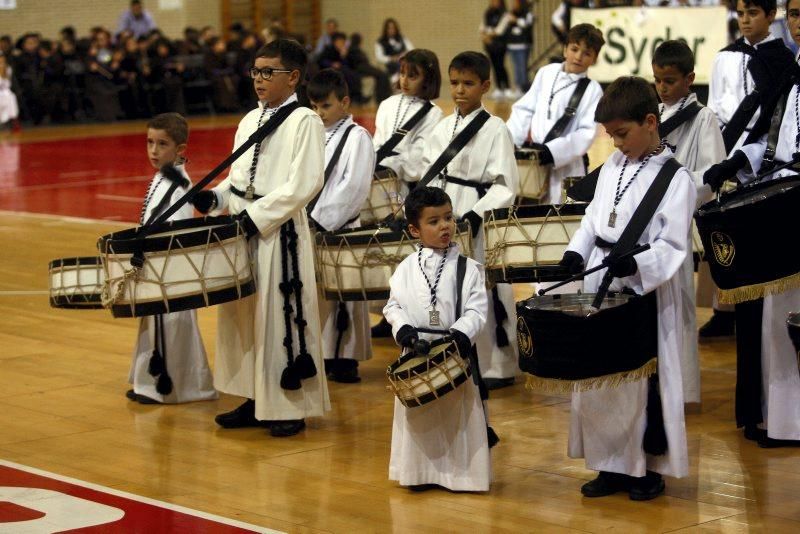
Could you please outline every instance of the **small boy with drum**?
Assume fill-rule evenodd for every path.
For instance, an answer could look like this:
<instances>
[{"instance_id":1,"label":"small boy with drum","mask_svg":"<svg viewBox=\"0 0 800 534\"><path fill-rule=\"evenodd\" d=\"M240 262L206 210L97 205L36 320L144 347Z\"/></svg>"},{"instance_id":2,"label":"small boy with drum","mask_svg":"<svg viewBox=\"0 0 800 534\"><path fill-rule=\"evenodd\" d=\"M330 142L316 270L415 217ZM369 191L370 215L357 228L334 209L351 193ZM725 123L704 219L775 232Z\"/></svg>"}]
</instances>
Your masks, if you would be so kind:
<instances>
[{"instance_id":1,"label":"small boy with drum","mask_svg":"<svg viewBox=\"0 0 800 534\"><path fill-rule=\"evenodd\" d=\"M421 353L425 342L446 336L452 337L454 347L449 348L470 362L472 377L451 391L421 406L407 407L395 398L389 478L418 492L438 485L453 491L488 491L491 480L490 446L498 440L487 424L480 388L481 381L473 344L486 322L488 303L482 268L477 262L460 255L458 248L452 241L455 231L455 219L449 196L440 188L418 187L409 194L404 205L410 233L420 240L419 250L402 261L390 279L390 298L383 312L397 342L406 354L416 347Z\"/></svg>"}]
</instances>

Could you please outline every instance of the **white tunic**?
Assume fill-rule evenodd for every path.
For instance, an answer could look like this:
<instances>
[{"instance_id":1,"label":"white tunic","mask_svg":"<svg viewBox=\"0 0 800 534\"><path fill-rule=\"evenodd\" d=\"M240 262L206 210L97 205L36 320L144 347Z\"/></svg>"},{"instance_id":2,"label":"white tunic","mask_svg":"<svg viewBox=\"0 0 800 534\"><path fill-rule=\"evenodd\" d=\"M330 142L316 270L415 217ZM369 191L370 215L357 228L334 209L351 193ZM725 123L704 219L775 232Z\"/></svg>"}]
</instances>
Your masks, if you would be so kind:
<instances>
[{"instance_id":1,"label":"white tunic","mask_svg":"<svg viewBox=\"0 0 800 534\"><path fill-rule=\"evenodd\" d=\"M444 188L452 200L454 215L459 218L471 210L483 217L485 211L507 207L513 204L519 182L519 177L514 155L514 148L509 132L501 119L492 116L472 139L453 159L447 166L448 175L484 184L489 190L481 200L475 188L444 182L437 177L429 185ZM493 306L489 307L486 327L477 342L480 365L484 378L509 378L519 374L518 361L518 347L516 343L516 312L511 285L499 283L497 291L508 315L504 328L510 341L508 346L498 348L495 338L496 323ZM424 169L428 169L450 143L453 137L456 113L442 120L435 128L427 144L424 159ZM480 231L472 243L473 259L483 264L485 256L484 233ZM455 137L475 118L482 108L459 120L455 133Z\"/></svg>"},{"instance_id":2,"label":"white tunic","mask_svg":"<svg viewBox=\"0 0 800 534\"><path fill-rule=\"evenodd\" d=\"M337 123L326 130L325 165L327 167L346 130L353 125L340 156L310 216L328 230L339 230L343 228L355 228L360 226L358 220L345 224L358 215L369 193L375 162L375 154L369 133L349 116L341 124ZM364 361L372 357L368 306L366 302L346 302L345 306L349 317L348 328L343 332L339 350L339 357ZM322 354L324 358L334 358L336 354L336 344L339 334L336 328L336 319L340 303L320 297L319 304L322 329Z\"/></svg>"},{"instance_id":3,"label":"white tunic","mask_svg":"<svg viewBox=\"0 0 800 534\"><path fill-rule=\"evenodd\" d=\"M470 377L462 385L438 399L419 407L406 408L395 398L389 477L402 485L437 484L455 491L488 491L491 480L491 461L487 438L487 426L478 388ZM474 341L486 322L487 298L482 268L474 261L468 260L462 292L462 314L457 318L456 303L456 272L458 252L457 247L450 247L437 292L437 305L443 330L457 329ZM430 290L419 267L417 253L413 253L400 264L390 279L391 294L384 311L387 320L392 326L394 336L403 325L429 328ZM423 265L429 279L433 280L442 255L426 247L423 251ZM422 339L436 339L442 335L421 334Z\"/></svg>"},{"instance_id":4,"label":"white tunic","mask_svg":"<svg viewBox=\"0 0 800 534\"><path fill-rule=\"evenodd\" d=\"M675 157L693 176L697 193L697 207L712 199L713 194L709 186L703 184L703 174L710 166L723 160L726 156L723 139L714 113L704 105L693 119L685 122L666 136L667 142L675 147ZM684 342L682 369L685 402L700 403L700 373L696 317L696 301L694 275L693 255L688 253L680 272L684 280L683 288ZM681 102L668 106L660 104L662 123L670 118L681 109ZM697 102L696 94L690 93L682 105L685 107Z\"/></svg>"},{"instance_id":5,"label":"white tunic","mask_svg":"<svg viewBox=\"0 0 800 534\"><path fill-rule=\"evenodd\" d=\"M17 118L19 114L19 110L17 98L15 94L11 89L12 69L9 65L6 68L6 77L0 76L0 124L4 123Z\"/></svg>"},{"instance_id":6,"label":"white tunic","mask_svg":"<svg viewBox=\"0 0 800 534\"><path fill-rule=\"evenodd\" d=\"M407 134L393 150L397 155L389 156L377 163L392 170L402 179L407 182L419 181L425 169L422 162L427 140L436 124L442 120L443 113L440 107L434 104L419 123ZM373 142L376 151L387 142L397 128L401 128L425 103L423 99L401 95L394 95L381 102L375 117L375 131Z\"/></svg>"},{"instance_id":7,"label":"white tunic","mask_svg":"<svg viewBox=\"0 0 800 534\"><path fill-rule=\"evenodd\" d=\"M163 315L163 333L166 350L165 359L168 373L173 382L173 391L168 395L162 395L156 391L156 379L148 373L148 367L155 343L154 316L140 318L136 345L134 349L129 378L135 392L163 403L178 403L217 399L217 393L213 386L212 374L208 364L207 357L197 323L196 310L188 310ZM146 198L150 198L145 209L143 220L148 222L154 210L165 197L172 183L158 172L154 177L149 186ZM189 219L195 215L192 205L187 203L168 219L171 220ZM179 200L189 189L179 186L172 193L169 201L159 213ZM189 178L182 166L176 167L184 177Z\"/></svg>"},{"instance_id":8,"label":"white tunic","mask_svg":"<svg viewBox=\"0 0 800 534\"><path fill-rule=\"evenodd\" d=\"M548 65L539 69L528 92L514 104L507 125L515 144L520 147L529 136L534 143L543 143L548 133L564 112L579 80L586 77L587 73L573 74L564 72L563 63ZM582 97L575 116L565 130L563 135L546 143L553 157L554 163L550 174L549 195L545 203L559 204L562 197L562 184L564 178L586 174L583 157L588 151L595 137L597 126L594 120L595 109L602 95L602 87L595 81L591 81Z\"/></svg>"},{"instance_id":9,"label":"white tunic","mask_svg":"<svg viewBox=\"0 0 800 534\"><path fill-rule=\"evenodd\" d=\"M311 237L305 207L322 188L324 167L324 127L320 118L310 110L301 107L292 113L278 130L262 143L254 182L256 193L265 197L252 201L233 195L228 188L232 185L243 192L248 186L254 149L250 149L232 165L229 176L213 189L222 200L218 211L228 208L231 213L237 214L246 209L261 234L249 240L257 279L257 293L250 297L221 305L218 309L218 331L215 367L215 385L219 391L256 400L256 418L263 420L289 420L323 415L330 407L320 344L320 329ZM294 222L298 238L299 272L304 285L302 293L307 349L314 359L318 371L316 376L303 380L301 389L292 391L282 389L279 384L281 375L287 364L287 352L282 342L286 334L283 316L283 297L278 288L282 280L281 267L280 226L291 218ZM234 146L238 147L256 130L261 112L259 108L248 113L241 121L236 133ZM295 357L299 350L297 328L292 324ZM297 100L294 94L284 105ZM290 303L297 311L293 295Z\"/></svg>"},{"instance_id":10,"label":"white tunic","mask_svg":"<svg viewBox=\"0 0 800 534\"><path fill-rule=\"evenodd\" d=\"M573 394L569 449L570 457L585 457L587 468L641 476L649 469L670 476L680 477L688 475L688 462L681 378L681 352L683 348L683 318L681 303L684 279L677 274L688 252L688 236L696 195L691 173L681 168L676 174L654 216L638 242L652 244L650 249L636 256L638 271L633 276L614 280L610 290L619 290L626 286L641 295L656 290L658 305L658 370L668 448L667 454L660 456L645 455L642 444L645 429L648 380L644 379L615 388ZM617 217L614 229L607 225L621 168L625 158L618 150L613 153L602 168L595 196L568 247L586 259L587 269L599 264L609 252L594 245L596 236L613 243L617 241L630 218L663 164L673 154L668 148L648 162L616 207ZM585 278L584 283L587 292L596 291L606 270L601 270ZM638 162L632 162L625 171L624 184L633 174ZM624 342L623 338L612 342Z\"/></svg>"}]
</instances>

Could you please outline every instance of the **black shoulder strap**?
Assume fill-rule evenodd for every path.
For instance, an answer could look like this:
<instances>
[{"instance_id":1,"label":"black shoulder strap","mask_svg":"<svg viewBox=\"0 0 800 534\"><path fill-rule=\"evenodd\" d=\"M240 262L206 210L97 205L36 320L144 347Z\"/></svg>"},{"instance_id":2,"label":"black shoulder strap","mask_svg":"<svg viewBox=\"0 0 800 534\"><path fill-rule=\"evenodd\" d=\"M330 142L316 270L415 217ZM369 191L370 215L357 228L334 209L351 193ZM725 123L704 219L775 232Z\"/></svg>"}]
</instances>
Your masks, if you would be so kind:
<instances>
[{"instance_id":1,"label":"black shoulder strap","mask_svg":"<svg viewBox=\"0 0 800 534\"><path fill-rule=\"evenodd\" d=\"M376 154L376 167L382 160L390 155L394 149L402 140L424 117L434 106L430 101L426 101L423 105L400 129L396 130L393 134L378 150Z\"/></svg>"},{"instance_id":2,"label":"black shoulder strap","mask_svg":"<svg viewBox=\"0 0 800 534\"><path fill-rule=\"evenodd\" d=\"M152 211L150 216L144 224L146 226L152 223L156 219L159 214L169 203L174 192L179 186L184 185L184 187L189 187L177 181L172 180L168 189L166 193Z\"/></svg>"},{"instance_id":3,"label":"black shoulder strap","mask_svg":"<svg viewBox=\"0 0 800 534\"><path fill-rule=\"evenodd\" d=\"M603 166L602 164L583 178L567 189L567 196L575 201L584 202L591 202L594 196L600 172Z\"/></svg>"},{"instance_id":4,"label":"black shoulder strap","mask_svg":"<svg viewBox=\"0 0 800 534\"><path fill-rule=\"evenodd\" d=\"M685 123L695 118L702 108L696 101L681 110L659 125L659 136L663 139L673 131Z\"/></svg>"},{"instance_id":5,"label":"black shoulder strap","mask_svg":"<svg viewBox=\"0 0 800 534\"><path fill-rule=\"evenodd\" d=\"M779 99L771 118L770 127L767 136L767 145L764 153L762 166L760 172L772 169L778 141L784 114L788 93L784 93Z\"/></svg>"},{"instance_id":6,"label":"black shoulder strap","mask_svg":"<svg viewBox=\"0 0 800 534\"><path fill-rule=\"evenodd\" d=\"M729 153L743 133L755 113L760 105L760 92L756 89L746 96L739 105L729 121L722 130L722 134L726 152Z\"/></svg>"},{"instance_id":7,"label":"black shoulder strap","mask_svg":"<svg viewBox=\"0 0 800 534\"><path fill-rule=\"evenodd\" d=\"M561 137L566 129L577 113L577 109L586 90L591 81L587 76L578 81L575 89L569 101L564 113L554 124L546 136L544 142L546 143L556 138Z\"/></svg>"},{"instance_id":8,"label":"black shoulder strap","mask_svg":"<svg viewBox=\"0 0 800 534\"><path fill-rule=\"evenodd\" d=\"M462 300L463 286L465 279L467 262L467 258L463 255L459 254L457 261L456 281L456 304L455 308L456 318L457 319L463 315L462 304Z\"/></svg>"},{"instance_id":9,"label":"black shoulder strap","mask_svg":"<svg viewBox=\"0 0 800 534\"><path fill-rule=\"evenodd\" d=\"M720 52L726 51L729 52L738 52L743 53L749 55L754 55L756 49L752 46L744 42L744 38L740 37L729 45L720 50Z\"/></svg>"},{"instance_id":10,"label":"black shoulder strap","mask_svg":"<svg viewBox=\"0 0 800 534\"><path fill-rule=\"evenodd\" d=\"M356 125L352 123L344 132L324 171L324 182L322 187L319 192L307 206L306 211L310 214L313 210L321 195L327 185L335 167L339 160L350 133Z\"/></svg>"},{"instance_id":11,"label":"black shoulder strap","mask_svg":"<svg viewBox=\"0 0 800 534\"><path fill-rule=\"evenodd\" d=\"M477 133L484 124L488 121L491 116L486 110L482 110L455 138L431 166L419 182L418 187L422 187L426 185L436 177L447 165L469 142Z\"/></svg>"}]
</instances>

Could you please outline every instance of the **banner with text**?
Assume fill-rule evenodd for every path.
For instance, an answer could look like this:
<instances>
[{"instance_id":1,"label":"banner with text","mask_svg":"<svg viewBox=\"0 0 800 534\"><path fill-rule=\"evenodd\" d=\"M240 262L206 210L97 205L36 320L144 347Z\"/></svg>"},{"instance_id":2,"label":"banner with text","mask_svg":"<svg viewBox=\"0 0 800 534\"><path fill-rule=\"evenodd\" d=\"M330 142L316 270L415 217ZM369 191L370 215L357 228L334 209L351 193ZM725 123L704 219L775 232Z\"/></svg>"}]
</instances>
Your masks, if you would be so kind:
<instances>
[{"instance_id":1,"label":"banner with text","mask_svg":"<svg viewBox=\"0 0 800 534\"><path fill-rule=\"evenodd\" d=\"M727 10L723 7L657 8L621 7L600 9L573 9L571 17L572 24L589 23L599 28L603 33L606 42L595 65L589 71L590 77L600 82L610 82L620 76L637 75L652 81L651 59L654 51L663 41L675 39L682 40L692 49L695 56L696 84L708 84L715 54L728 44Z\"/></svg>"}]
</instances>

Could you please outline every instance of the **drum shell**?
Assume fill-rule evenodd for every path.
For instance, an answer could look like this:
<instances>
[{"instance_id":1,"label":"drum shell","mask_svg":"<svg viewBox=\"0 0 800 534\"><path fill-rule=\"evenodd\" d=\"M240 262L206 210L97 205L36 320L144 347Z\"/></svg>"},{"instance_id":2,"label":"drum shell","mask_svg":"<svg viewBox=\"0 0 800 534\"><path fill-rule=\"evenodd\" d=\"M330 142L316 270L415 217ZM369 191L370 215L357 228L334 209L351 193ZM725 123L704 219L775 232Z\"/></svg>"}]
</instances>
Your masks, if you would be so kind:
<instances>
[{"instance_id":1,"label":"drum shell","mask_svg":"<svg viewBox=\"0 0 800 534\"><path fill-rule=\"evenodd\" d=\"M549 177L551 169L551 165L541 165L539 158L539 151L532 149L515 150L515 155L519 177L519 191L517 196L527 200L532 200L538 202L547 196L549 192Z\"/></svg>"},{"instance_id":2,"label":"drum shell","mask_svg":"<svg viewBox=\"0 0 800 534\"><path fill-rule=\"evenodd\" d=\"M790 338L793 344L796 351L800 352L800 312L795 312L790 314L787 320L787 326Z\"/></svg>"},{"instance_id":3,"label":"drum shell","mask_svg":"<svg viewBox=\"0 0 800 534\"><path fill-rule=\"evenodd\" d=\"M402 217L402 201L404 194L402 180L390 169L376 172L371 183L369 195L360 213L359 218L362 225L376 224L394 215L394 218Z\"/></svg>"},{"instance_id":4,"label":"drum shell","mask_svg":"<svg viewBox=\"0 0 800 534\"><path fill-rule=\"evenodd\" d=\"M767 283L800 273L800 251L791 238L787 236L789 219L800 204L800 179L793 176L742 187L722 196L719 201L712 201L700 207L695 218L713 280L720 289L726 290ZM732 207L733 202L741 202L745 199L757 199L752 202Z\"/></svg>"},{"instance_id":5,"label":"drum shell","mask_svg":"<svg viewBox=\"0 0 800 534\"><path fill-rule=\"evenodd\" d=\"M67 309L102 309L102 289L105 278L101 257L75 257L54 260L49 263L49 298L51 307Z\"/></svg>"},{"instance_id":6,"label":"drum shell","mask_svg":"<svg viewBox=\"0 0 800 534\"><path fill-rule=\"evenodd\" d=\"M126 281L122 296L110 307L114 317L136 317L187 310L224 303L251 295L257 290L253 275L248 241L239 223L229 216L221 216L169 221L151 229L148 236L141 238L141 226L102 236L97 245L103 255L106 279L114 286L130 268L133 254L143 254L145 262L137 281Z\"/></svg>"},{"instance_id":7,"label":"drum shell","mask_svg":"<svg viewBox=\"0 0 800 534\"><path fill-rule=\"evenodd\" d=\"M604 309L587 317L574 316L558 310L533 309L529 304L547 299L556 302L576 295L556 295L537 297L518 303L518 339L520 346L519 366L522 371L541 378L565 380L585 380L638 369L658 355L658 334L657 303L655 291L643 296L629 298L625 304ZM585 294L581 296L591 302L594 294Z\"/></svg>"},{"instance_id":8,"label":"drum shell","mask_svg":"<svg viewBox=\"0 0 800 534\"><path fill-rule=\"evenodd\" d=\"M491 211L485 215L484 229L486 240L486 254L485 267L487 279L490 283L505 282L546 282L564 280L571 274L559 264L573 235L580 226L587 204L581 203L558 205L515 206Z\"/></svg>"}]
</instances>

